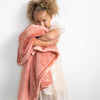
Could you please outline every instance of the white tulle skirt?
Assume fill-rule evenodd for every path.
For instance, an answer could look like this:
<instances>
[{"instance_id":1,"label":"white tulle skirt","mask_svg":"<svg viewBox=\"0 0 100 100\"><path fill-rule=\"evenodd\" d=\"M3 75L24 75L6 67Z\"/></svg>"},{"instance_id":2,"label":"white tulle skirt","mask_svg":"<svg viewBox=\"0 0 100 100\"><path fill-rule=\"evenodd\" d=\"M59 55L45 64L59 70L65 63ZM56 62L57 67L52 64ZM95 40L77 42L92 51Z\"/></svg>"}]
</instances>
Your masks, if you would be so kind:
<instances>
[{"instance_id":1,"label":"white tulle skirt","mask_svg":"<svg viewBox=\"0 0 100 100\"><path fill-rule=\"evenodd\" d=\"M49 87L44 89L40 91L39 95L39 99L37 100L68 100L67 91L66 82L65 75L63 69L61 58L60 56L59 56L55 63L52 65L51 70L52 75L53 79L53 84L50 84Z\"/></svg>"}]
</instances>

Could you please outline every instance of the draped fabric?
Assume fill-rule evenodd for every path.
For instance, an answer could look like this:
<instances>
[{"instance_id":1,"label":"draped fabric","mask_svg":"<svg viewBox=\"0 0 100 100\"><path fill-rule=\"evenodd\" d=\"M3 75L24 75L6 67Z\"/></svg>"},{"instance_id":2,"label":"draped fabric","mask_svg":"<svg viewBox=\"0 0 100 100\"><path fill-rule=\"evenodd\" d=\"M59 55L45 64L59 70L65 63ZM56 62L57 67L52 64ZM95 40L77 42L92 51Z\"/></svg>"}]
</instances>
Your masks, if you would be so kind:
<instances>
[{"instance_id":1,"label":"draped fabric","mask_svg":"<svg viewBox=\"0 0 100 100\"><path fill-rule=\"evenodd\" d=\"M48 28L47 30L45 27L32 24L28 26L27 26L20 35L19 37L19 41L17 57L17 63L19 66L23 66L21 74L20 82L19 84L17 100L38 100L40 91L46 88L51 84L53 84L53 80L51 71L50 70L53 64L55 63L59 56L59 52L57 46L34 46L34 41L35 43L36 36L40 36L48 32Z\"/></svg>"},{"instance_id":2,"label":"draped fabric","mask_svg":"<svg viewBox=\"0 0 100 100\"><path fill-rule=\"evenodd\" d=\"M39 99L37 100L68 100L68 94L67 90L68 92L67 86L67 82L66 80L64 71L62 61L61 55L59 55L59 56L55 63L52 65L50 70L52 75L53 81L54 82L47 87L49 88L46 88L40 91L39 94ZM64 33L66 29L64 28L63 24L62 24L57 21L53 21L50 26L49 30L57 29L60 35L59 40L60 40L61 35L64 34Z\"/></svg>"}]
</instances>

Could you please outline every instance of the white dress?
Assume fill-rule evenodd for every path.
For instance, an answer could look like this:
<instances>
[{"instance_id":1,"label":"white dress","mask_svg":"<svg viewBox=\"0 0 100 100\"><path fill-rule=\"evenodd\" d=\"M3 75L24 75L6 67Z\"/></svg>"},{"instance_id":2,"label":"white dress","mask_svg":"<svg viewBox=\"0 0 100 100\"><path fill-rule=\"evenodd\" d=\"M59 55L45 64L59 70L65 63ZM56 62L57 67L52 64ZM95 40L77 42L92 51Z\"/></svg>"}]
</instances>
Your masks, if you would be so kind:
<instances>
[{"instance_id":1,"label":"white dress","mask_svg":"<svg viewBox=\"0 0 100 100\"><path fill-rule=\"evenodd\" d=\"M50 84L49 87L44 89L39 92L39 99L37 100L68 100L67 92L66 81L65 76L62 65L61 56L59 56L55 63L51 66L51 71L53 79L53 84ZM55 24L55 22L51 24L50 30L54 29L54 28L58 29L59 33L60 31L60 36L64 31L64 29L56 22Z\"/></svg>"}]
</instances>

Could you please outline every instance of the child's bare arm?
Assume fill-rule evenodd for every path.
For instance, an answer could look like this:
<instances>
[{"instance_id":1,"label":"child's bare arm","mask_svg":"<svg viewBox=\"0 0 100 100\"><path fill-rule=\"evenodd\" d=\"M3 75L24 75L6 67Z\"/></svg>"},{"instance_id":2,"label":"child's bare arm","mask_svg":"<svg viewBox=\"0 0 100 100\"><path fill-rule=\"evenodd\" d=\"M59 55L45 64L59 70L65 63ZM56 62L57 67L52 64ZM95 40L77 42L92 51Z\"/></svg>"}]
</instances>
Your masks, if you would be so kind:
<instances>
[{"instance_id":1,"label":"child's bare arm","mask_svg":"<svg viewBox=\"0 0 100 100\"><path fill-rule=\"evenodd\" d=\"M43 46L49 46L56 45L58 43L58 39L57 39L50 41L46 42L39 39L35 39L35 41L34 46L38 46L36 45Z\"/></svg>"},{"instance_id":2,"label":"child's bare arm","mask_svg":"<svg viewBox=\"0 0 100 100\"><path fill-rule=\"evenodd\" d=\"M43 35L38 37L38 39L42 40L43 41L49 41L57 39L60 35L59 34L58 30L56 29L54 29L50 31Z\"/></svg>"}]
</instances>

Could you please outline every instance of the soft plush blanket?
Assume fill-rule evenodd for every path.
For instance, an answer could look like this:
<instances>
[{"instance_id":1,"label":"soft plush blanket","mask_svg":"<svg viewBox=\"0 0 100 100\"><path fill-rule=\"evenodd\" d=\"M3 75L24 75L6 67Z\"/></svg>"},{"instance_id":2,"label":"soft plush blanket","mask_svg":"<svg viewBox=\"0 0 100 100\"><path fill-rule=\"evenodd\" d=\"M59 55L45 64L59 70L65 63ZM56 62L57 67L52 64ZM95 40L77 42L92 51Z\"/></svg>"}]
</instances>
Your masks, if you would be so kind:
<instances>
[{"instance_id":1,"label":"soft plush blanket","mask_svg":"<svg viewBox=\"0 0 100 100\"><path fill-rule=\"evenodd\" d=\"M50 69L52 66L52 65L57 59L59 55L59 52L57 46L34 46L34 42L36 38L36 36L40 36L47 33L45 32L48 32L48 28L47 30L45 27L32 24L28 26L22 31L22 32L19 36L19 41L17 57L17 63L19 66L23 66L21 74L21 76L18 91L17 100L38 100L39 92L41 90L48 87L49 84L52 84L53 80L52 81L52 76L50 70Z\"/></svg>"}]
</instances>

